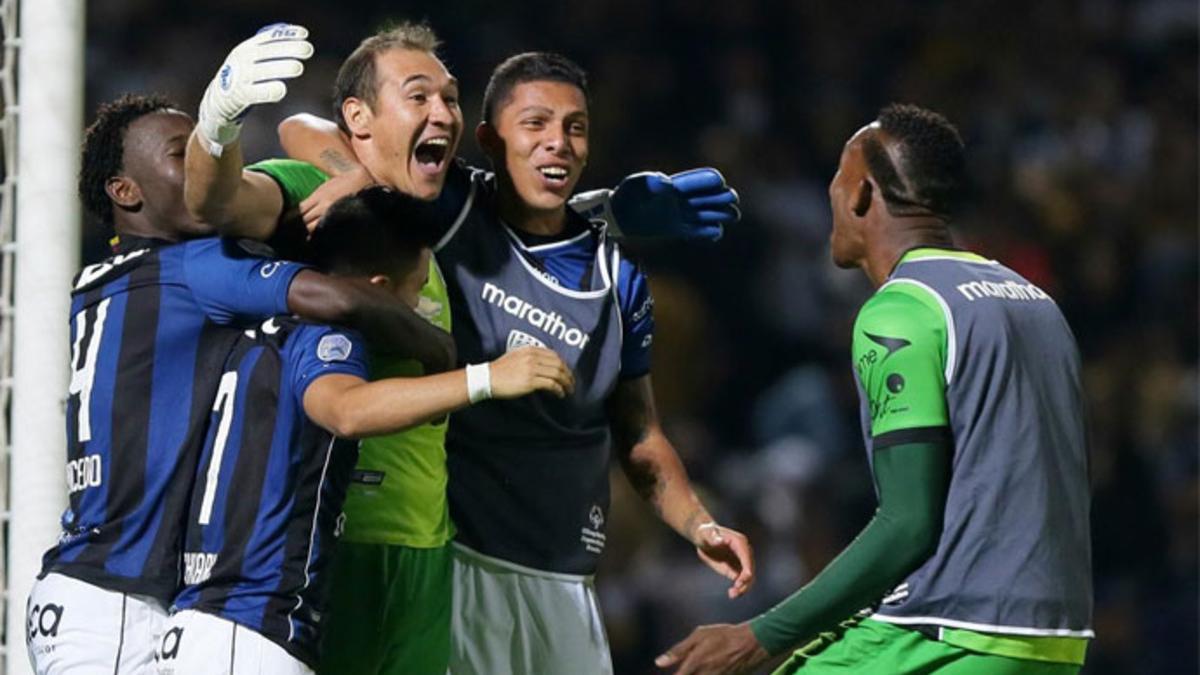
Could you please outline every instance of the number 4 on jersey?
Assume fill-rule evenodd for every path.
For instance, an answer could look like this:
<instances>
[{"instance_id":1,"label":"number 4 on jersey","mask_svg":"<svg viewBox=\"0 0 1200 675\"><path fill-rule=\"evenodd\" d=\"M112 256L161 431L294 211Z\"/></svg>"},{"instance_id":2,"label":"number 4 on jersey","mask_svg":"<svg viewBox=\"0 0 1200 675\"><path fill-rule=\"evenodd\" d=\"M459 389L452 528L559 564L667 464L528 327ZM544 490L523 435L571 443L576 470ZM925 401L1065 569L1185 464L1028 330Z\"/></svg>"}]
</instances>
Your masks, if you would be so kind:
<instances>
[{"instance_id":1,"label":"number 4 on jersey","mask_svg":"<svg viewBox=\"0 0 1200 675\"><path fill-rule=\"evenodd\" d=\"M77 416L77 435L79 443L91 441L90 410L90 398L95 375L96 364L111 298L104 298L93 310L85 309L75 315L75 339L72 346L72 372L68 390L69 395L79 395L79 402Z\"/></svg>"}]
</instances>

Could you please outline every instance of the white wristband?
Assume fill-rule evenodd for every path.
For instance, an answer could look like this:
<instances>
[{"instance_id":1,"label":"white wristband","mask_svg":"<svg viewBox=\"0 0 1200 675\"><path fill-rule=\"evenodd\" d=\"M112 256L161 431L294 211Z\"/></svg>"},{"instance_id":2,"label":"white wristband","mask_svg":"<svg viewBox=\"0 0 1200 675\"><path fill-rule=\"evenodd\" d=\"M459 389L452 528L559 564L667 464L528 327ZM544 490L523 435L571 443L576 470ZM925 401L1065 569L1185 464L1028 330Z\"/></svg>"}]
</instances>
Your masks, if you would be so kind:
<instances>
[{"instance_id":1,"label":"white wristband","mask_svg":"<svg viewBox=\"0 0 1200 675\"><path fill-rule=\"evenodd\" d=\"M493 398L490 379L490 363L466 365L466 377L469 402L473 404Z\"/></svg>"}]
</instances>

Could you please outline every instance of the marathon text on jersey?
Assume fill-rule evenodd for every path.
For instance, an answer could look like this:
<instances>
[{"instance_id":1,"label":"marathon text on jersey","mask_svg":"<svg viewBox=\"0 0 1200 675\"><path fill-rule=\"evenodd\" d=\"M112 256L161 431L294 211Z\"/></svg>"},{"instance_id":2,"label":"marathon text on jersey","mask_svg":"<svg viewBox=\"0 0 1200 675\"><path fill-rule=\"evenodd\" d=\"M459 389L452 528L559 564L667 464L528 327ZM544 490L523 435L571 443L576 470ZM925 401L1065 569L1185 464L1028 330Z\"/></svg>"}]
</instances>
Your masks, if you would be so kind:
<instances>
[{"instance_id":1,"label":"marathon text on jersey","mask_svg":"<svg viewBox=\"0 0 1200 675\"><path fill-rule=\"evenodd\" d=\"M1050 300L1050 296L1032 283L1024 284L1011 280L1001 283L986 281L973 281L957 285L956 289L970 302L983 297L1030 301L1035 300Z\"/></svg>"},{"instance_id":2,"label":"marathon text on jersey","mask_svg":"<svg viewBox=\"0 0 1200 675\"><path fill-rule=\"evenodd\" d=\"M532 305L518 296L509 294L489 281L483 286L482 297L487 303L495 305L507 313L535 327L575 348L584 349L591 337L579 328L568 327L561 316L554 312L548 312Z\"/></svg>"}]
</instances>

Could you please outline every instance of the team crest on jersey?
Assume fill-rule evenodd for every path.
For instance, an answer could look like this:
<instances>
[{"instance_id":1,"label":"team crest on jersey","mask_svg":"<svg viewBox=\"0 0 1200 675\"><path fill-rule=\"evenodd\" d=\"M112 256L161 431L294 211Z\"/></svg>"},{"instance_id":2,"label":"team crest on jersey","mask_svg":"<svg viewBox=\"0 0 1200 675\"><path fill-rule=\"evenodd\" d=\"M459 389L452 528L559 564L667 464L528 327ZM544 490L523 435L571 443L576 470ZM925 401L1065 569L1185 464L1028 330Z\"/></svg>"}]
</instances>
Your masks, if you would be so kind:
<instances>
[{"instance_id":1,"label":"team crest on jersey","mask_svg":"<svg viewBox=\"0 0 1200 675\"><path fill-rule=\"evenodd\" d=\"M541 340L520 330L513 329L510 332L507 339L506 351L511 351L525 347L538 347L545 348L546 346Z\"/></svg>"},{"instance_id":2,"label":"team crest on jersey","mask_svg":"<svg viewBox=\"0 0 1200 675\"><path fill-rule=\"evenodd\" d=\"M317 348L317 354L318 358L325 362L344 361L350 356L352 349L352 344L347 336L340 334L331 334L323 337L320 341Z\"/></svg>"}]
</instances>

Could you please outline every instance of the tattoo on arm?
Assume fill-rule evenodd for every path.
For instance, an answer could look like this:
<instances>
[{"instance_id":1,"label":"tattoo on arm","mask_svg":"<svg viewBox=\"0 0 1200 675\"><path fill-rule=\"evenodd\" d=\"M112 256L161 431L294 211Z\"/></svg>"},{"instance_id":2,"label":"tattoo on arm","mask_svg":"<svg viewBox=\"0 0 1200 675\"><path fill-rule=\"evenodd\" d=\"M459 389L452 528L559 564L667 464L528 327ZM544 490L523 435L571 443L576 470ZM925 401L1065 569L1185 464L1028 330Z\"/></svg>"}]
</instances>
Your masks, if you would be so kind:
<instances>
[{"instance_id":1,"label":"tattoo on arm","mask_svg":"<svg viewBox=\"0 0 1200 675\"><path fill-rule=\"evenodd\" d=\"M610 400L609 415L617 453L623 468L635 491L646 501L650 503L661 518L660 498L666 488L666 483L657 463L646 457L638 457L635 448L647 439L654 415L653 402L646 398L649 394L648 387L644 388L636 381L621 382Z\"/></svg>"},{"instance_id":2,"label":"tattoo on arm","mask_svg":"<svg viewBox=\"0 0 1200 675\"><path fill-rule=\"evenodd\" d=\"M335 149L325 149L320 153L320 157L327 167L331 169L337 174L345 173L354 169L356 164L339 151Z\"/></svg>"}]
</instances>

